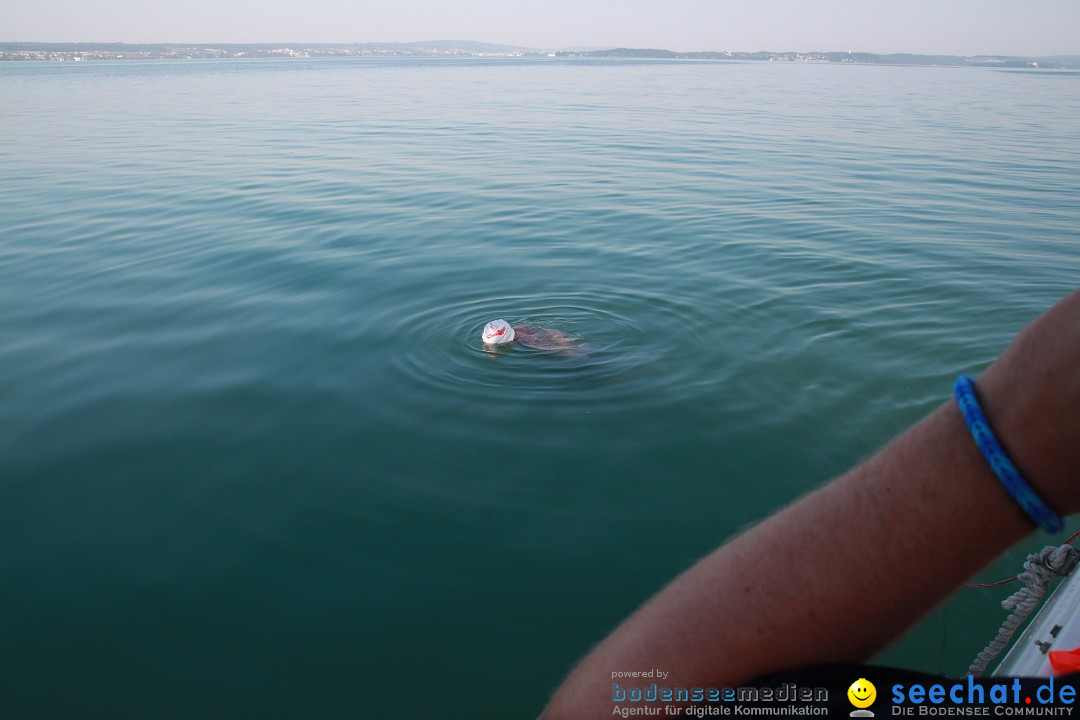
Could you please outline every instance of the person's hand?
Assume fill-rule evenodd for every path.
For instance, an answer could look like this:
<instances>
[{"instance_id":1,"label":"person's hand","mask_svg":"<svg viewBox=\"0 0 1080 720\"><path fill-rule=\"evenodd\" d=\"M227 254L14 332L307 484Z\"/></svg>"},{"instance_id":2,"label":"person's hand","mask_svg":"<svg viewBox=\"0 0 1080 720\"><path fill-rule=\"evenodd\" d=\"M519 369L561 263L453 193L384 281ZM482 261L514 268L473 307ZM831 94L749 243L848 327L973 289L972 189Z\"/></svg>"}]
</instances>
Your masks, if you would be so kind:
<instances>
[{"instance_id":1,"label":"person's hand","mask_svg":"<svg viewBox=\"0 0 1080 720\"><path fill-rule=\"evenodd\" d=\"M1019 470L1056 511L1063 515L1080 512L1080 293L1080 289L1062 300L1026 327L977 381L978 396L996 436Z\"/></svg>"}]
</instances>

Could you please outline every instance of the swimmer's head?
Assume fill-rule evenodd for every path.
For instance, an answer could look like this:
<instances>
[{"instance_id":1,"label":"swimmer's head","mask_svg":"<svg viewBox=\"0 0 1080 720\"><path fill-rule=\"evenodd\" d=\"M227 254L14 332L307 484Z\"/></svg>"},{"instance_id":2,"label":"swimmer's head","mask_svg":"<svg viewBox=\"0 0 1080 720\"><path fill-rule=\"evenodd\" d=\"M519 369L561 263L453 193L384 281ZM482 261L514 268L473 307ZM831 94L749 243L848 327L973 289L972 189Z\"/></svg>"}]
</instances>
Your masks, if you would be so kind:
<instances>
[{"instance_id":1,"label":"swimmer's head","mask_svg":"<svg viewBox=\"0 0 1080 720\"><path fill-rule=\"evenodd\" d=\"M488 323L484 328L482 335L483 343L487 345L497 345L512 342L515 336L515 332L512 326L504 320L500 319Z\"/></svg>"}]
</instances>

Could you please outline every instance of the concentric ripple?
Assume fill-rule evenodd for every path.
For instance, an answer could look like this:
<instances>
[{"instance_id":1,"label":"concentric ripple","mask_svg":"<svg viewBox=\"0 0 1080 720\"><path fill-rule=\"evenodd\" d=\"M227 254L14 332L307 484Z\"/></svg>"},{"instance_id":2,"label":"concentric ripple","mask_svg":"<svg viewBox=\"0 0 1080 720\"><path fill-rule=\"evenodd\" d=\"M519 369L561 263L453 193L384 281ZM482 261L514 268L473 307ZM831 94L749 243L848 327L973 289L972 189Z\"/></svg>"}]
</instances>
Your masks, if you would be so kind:
<instances>
[{"instance_id":1,"label":"concentric ripple","mask_svg":"<svg viewBox=\"0 0 1080 720\"><path fill-rule=\"evenodd\" d=\"M462 396L492 393L517 397L575 398L600 407L615 405L625 408L649 401L659 391L671 399L683 395L693 367L673 361L682 350L672 327L682 327L688 322L703 326L707 319L691 305L647 294L613 290L544 295L534 294L498 297L483 296L459 299L448 306L416 308L402 319L416 340L395 362L396 380L422 394L434 392ZM485 323L500 316L512 323L554 328L574 339L572 351L546 351L530 349L517 344L507 348L485 348L478 338Z\"/></svg>"}]
</instances>

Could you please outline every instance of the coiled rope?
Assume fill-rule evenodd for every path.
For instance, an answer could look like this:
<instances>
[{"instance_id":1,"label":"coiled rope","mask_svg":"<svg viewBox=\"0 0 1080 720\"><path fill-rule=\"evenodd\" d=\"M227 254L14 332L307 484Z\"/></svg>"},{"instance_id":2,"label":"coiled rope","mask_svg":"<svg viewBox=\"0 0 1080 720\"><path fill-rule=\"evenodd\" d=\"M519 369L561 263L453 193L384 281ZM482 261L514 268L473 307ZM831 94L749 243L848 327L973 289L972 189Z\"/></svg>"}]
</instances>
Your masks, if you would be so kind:
<instances>
[{"instance_id":1,"label":"coiled rope","mask_svg":"<svg viewBox=\"0 0 1080 720\"><path fill-rule=\"evenodd\" d=\"M1053 580L1068 575L1080 560L1080 550L1067 543L1059 546L1047 546L1037 553L1030 554L1024 564L1024 570L1013 579L1022 581L1026 585L1002 602L1002 608L1012 611L1000 628L996 636L977 656L968 670L968 675L981 675L989 663L1007 647L1018 628L1039 605L1045 597ZM992 583L973 587L989 587L1002 583Z\"/></svg>"}]
</instances>

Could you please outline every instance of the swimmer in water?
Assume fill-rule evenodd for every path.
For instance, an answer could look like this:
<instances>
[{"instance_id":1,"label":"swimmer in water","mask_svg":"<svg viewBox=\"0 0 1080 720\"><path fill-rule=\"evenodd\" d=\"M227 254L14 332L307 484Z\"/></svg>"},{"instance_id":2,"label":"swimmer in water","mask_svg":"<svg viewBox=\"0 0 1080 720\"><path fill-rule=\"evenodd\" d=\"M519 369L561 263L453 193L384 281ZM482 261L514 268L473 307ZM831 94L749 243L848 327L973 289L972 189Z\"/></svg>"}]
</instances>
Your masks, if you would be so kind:
<instances>
[{"instance_id":1,"label":"swimmer in water","mask_svg":"<svg viewBox=\"0 0 1080 720\"><path fill-rule=\"evenodd\" d=\"M512 326L504 320L500 319L487 323L482 333L482 340L485 346L507 345L516 342L531 349L557 351L575 349L572 340L563 333L557 330L524 325Z\"/></svg>"}]
</instances>

